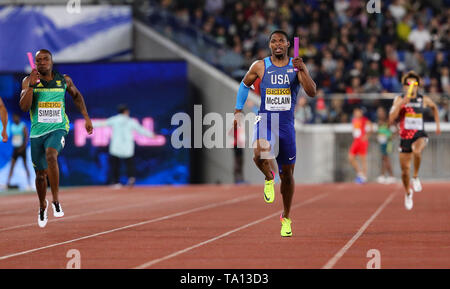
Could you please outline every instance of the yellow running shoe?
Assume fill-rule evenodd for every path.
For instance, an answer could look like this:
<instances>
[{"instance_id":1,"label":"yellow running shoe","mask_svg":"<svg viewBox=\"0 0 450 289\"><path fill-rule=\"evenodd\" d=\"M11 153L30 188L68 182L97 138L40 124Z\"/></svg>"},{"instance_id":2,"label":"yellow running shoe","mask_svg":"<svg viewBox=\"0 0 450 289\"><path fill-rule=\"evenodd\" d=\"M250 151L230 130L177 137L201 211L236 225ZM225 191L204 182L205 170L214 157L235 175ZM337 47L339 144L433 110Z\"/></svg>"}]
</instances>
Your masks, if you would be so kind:
<instances>
[{"instance_id":1,"label":"yellow running shoe","mask_svg":"<svg viewBox=\"0 0 450 289\"><path fill-rule=\"evenodd\" d=\"M280 220L282 225L281 230L281 236L284 237L290 237L292 236L291 223L292 223L290 219L289 218L285 218L280 215Z\"/></svg>"},{"instance_id":2,"label":"yellow running shoe","mask_svg":"<svg viewBox=\"0 0 450 289\"><path fill-rule=\"evenodd\" d=\"M265 180L264 195L264 199L266 203L273 203L275 198L274 179L270 180Z\"/></svg>"}]
</instances>

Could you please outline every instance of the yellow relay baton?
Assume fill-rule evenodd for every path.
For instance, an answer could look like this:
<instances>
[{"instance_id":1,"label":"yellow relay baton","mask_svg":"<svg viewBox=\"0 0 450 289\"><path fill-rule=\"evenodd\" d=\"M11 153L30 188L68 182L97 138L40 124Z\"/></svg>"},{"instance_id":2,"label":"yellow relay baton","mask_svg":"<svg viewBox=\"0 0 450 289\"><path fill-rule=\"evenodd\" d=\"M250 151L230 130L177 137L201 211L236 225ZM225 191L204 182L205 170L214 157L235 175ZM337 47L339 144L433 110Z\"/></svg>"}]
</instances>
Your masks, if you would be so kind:
<instances>
[{"instance_id":1,"label":"yellow relay baton","mask_svg":"<svg viewBox=\"0 0 450 289\"><path fill-rule=\"evenodd\" d=\"M417 86L418 84L418 82L417 81L413 82L415 81L411 81L410 83L409 81L409 86L407 94L408 99L409 98L411 98L414 86Z\"/></svg>"}]
</instances>

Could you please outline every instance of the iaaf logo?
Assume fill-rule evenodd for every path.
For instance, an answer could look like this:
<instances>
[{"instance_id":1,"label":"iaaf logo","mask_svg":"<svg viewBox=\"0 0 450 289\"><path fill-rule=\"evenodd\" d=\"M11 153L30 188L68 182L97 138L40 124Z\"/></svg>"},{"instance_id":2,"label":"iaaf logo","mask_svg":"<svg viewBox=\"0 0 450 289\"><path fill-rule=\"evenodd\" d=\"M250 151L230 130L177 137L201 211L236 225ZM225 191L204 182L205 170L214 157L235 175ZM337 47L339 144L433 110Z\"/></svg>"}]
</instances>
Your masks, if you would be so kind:
<instances>
[{"instance_id":1,"label":"iaaf logo","mask_svg":"<svg viewBox=\"0 0 450 289\"><path fill-rule=\"evenodd\" d=\"M263 154L262 158L270 159L278 155L278 141L279 121L279 114L275 113L270 114L260 114L257 116L253 113L249 113L245 115L241 113L237 114L240 121L238 132L237 140L234 139L234 123L235 117L234 113L225 113L225 121L221 114L215 112L211 112L203 116L202 109L202 105L194 105L194 117L193 121L187 113L177 113L171 117L171 125L178 126L171 134L171 144L175 149L188 148L205 148L209 149L216 148L232 148L236 145L239 148L256 148L255 139L265 139L270 141L270 153L268 148L262 147L263 149L267 149L267 153ZM254 136L254 127L257 121L258 125L258 136ZM204 126L209 126L204 132L203 130ZM246 133L246 128L249 128L249 134ZM246 137L248 135L254 137Z\"/></svg>"}]
</instances>

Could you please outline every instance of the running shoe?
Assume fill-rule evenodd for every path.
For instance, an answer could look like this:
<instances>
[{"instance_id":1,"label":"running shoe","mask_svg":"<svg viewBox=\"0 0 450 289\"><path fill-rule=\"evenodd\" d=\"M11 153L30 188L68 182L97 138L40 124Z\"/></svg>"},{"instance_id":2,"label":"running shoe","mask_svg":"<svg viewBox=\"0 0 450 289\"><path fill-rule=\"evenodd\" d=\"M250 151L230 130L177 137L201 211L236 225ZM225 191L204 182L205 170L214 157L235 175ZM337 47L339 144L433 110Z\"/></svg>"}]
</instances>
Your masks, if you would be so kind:
<instances>
[{"instance_id":1,"label":"running shoe","mask_svg":"<svg viewBox=\"0 0 450 289\"><path fill-rule=\"evenodd\" d=\"M291 223L292 223L290 219L288 218L282 217L284 216L280 215L280 220L282 225L281 228L281 236L284 237L290 237L292 236Z\"/></svg>"},{"instance_id":2,"label":"running shoe","mask_svg":"<svg viewBox=\"0 0 450 289\"><path fill-rule=\"evenodd\" d=\"M406 209L407 210L411 210L413 207L413 195L414 191L410 188L409 190L410 194L405 194L404 204Z\"/></svg>"},{"instance_id":3,"label":"running shoe","mask_svg":"<svg viewBox=\"0 0 450 289\"><path fill-rule=\"evenodd\" d=\"M421 192L422 190L422 186L420 181L418 177L414 178L412 178L412 185L415 192Z\"/></svg>"},{"instance_id":4,"label":"running shoe","mask_svg":"<svg viewBox=\"0 0 450 289\"><path fill-rule=\"evenodd\" d=\"M274 179L270 180L265 180L264 195L264 199L266 203L273 203L275 198ZM273 175L273 172L272 173Z\"/></svg>"},{"instance_id":5,"label":"running shoe","mask_svg":"<svg viewBox=\"0 0 450 289\"><path fill-rule=\"evenodd\" d=\"M134 177L130 177L128 181L128 186L131 188L133 188L135 184L136 180Z\"/></svg>"},{"instance_id":6,"label":"running shoe","mask_svg":"<svg viewBox=\"0 0 450 289\"><path fill-rule=\"evenodd\" d=\"M46 226L48 219L48 214L47 216L48 208L48 202L46 199L46 208L44 209L39 208L38 217L38 223L39 227L44 228Z\"/></svg>"},{"instance_id":7,"label":"running shoe","mask_svg":"<svg viewBox=\"0 0 450 289\"><path fill-rule=\"evenodd\" d=\"M366 179L360 176L357 176L354 181L355 183L360 184L365 184L367 182Z\"/></svg>"},{"instance_id":8,"label":"running shoe","mask_svg":"<svg viewBox=\"0 0 450 289\"><path fill-rule=\"evenodd\" d=\"M394 184L398 181L397 180L395 177L391 176L387 177L386 178L386 184Z\"/></svg>"},{"instance_id":9,"label":"running shoe","mask_svg":"<svg viewBox=\"0 0 450 289\"><path fill-rule=\"evenodd\" d=\"M377 183L384 184L388 183L387 182L387 178L383 175L381 175L377 177Z\"/></svg>"},{"instance_id":10,"label":"running shoe","mask_svg":"<svg viewBox=\"0 0 450 289\"><path fill-rule=\"evenodd\" d=\"M52 202L53 213L54 217L62 217L64 216L64 212L62 208L60 203L58 202Z\"/></svg>"}]
</instances>

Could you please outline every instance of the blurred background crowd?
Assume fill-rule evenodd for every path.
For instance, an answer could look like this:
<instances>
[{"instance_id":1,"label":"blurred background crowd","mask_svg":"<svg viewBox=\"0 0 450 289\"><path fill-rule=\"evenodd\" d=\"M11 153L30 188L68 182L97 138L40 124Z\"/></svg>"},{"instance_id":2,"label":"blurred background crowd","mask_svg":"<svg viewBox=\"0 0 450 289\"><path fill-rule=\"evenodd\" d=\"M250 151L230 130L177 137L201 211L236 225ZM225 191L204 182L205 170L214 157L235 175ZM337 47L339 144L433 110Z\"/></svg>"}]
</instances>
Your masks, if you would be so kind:
<instances>
[{"instance_id":1,"label":"blurred background crowd","mask_svg":"<svg viewBox=\"0 0 450 289\"><path fill-rule=\"evenodd\" d=\"M375 120L377 106L388 108L392 100L392 95L384 101L380 94L399 93L402 89L400 81L402 73L413 69L423 77L422 92L432 96L439 106L442 121L449 121L449 106L450 84L448 59L450 48L450 0L421 1L389 0L380 1L382 13L368 13L366 7L368 1L354 0L308 0L304 1L284 0L254 0L246 1L224 0L186 0L182 1L166 0L149 0L152 6L158 5L161 10L171 14L177 23L201 33L213 45L222 47L221 54L210 56L206 53L198 52L199 56L216 65L235 79L240 81L252 63L269 55L268 40L271 30L282 29L291 36L291 43L294 36L300 36L300 53L319 89L316 99L299 98L296 118L303 123L334 123L349 122L353 105L363 105L368 116ZM192 50L194 46L185 41L185 47Z\"/></svg>"}]
</instances>

